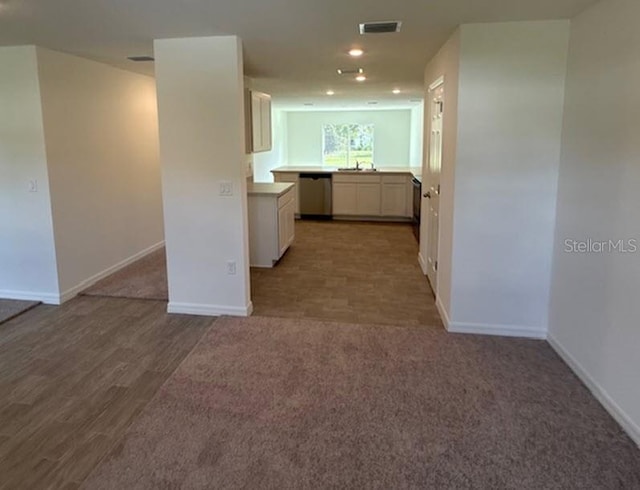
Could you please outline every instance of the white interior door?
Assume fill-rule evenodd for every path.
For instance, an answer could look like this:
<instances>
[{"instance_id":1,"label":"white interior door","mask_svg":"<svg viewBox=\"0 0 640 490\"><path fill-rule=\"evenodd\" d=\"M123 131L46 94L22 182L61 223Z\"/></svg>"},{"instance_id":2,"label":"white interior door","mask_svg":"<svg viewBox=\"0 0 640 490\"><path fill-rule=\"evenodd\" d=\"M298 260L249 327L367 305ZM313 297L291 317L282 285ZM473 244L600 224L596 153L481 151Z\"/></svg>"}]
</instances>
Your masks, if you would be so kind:
<instances>
[{"instance_id":1,"label":"white interior door","mask_svg":"<svg viewBox=\"0 0 640 490\"><path fill-rule=\"evenodd\" d=\"M444 79L439 79L430 87L427 99L429 103L429 137L426 162L423 174L421 217L421 235L420 254L426 274L435 292L437 288L438 254L439 228L439 209L440 181L442 162L443 125L444 99Z\"/></svg>"}]
</instances>

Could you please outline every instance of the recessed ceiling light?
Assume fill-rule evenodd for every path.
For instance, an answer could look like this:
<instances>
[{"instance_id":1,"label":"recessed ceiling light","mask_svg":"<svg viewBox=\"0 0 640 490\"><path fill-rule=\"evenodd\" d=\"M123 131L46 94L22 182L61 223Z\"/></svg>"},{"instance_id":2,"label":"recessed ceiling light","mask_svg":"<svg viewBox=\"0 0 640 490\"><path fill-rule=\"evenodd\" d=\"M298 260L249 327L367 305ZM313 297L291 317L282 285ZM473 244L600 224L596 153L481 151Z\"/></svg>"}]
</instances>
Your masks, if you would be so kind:
<instances>
[{"instance_id":1,"label":"recessed ceiling light","mask_svg":"<svg viewBox=\"0 0 640 490\"><path fill-rule=\"evenodd\" d=\"M358 48L353 48L355 49L352 49L348 52L350 56L354 57L358 57L362 56L364 52L363 50Z\"/></svg>"},{"instance_id":2,"label":"recessed ceiling light","mask_svg":"<svg viewBox=\"0 0 640 490\"><path fill-rule=\"evenodd\" d=\"M366 81L366 76L361 74L355 78L357 82L362 82Z\"/></svg>"},{"instance_id":3,"label":"recessed ceiling light","mask_svg":"<svg viewBox=\"0 0 640 490\"><path fill-rule=\"evenodd\" d=\"M326 95L327 95L331 96L335 94L336 93L332 90L328 90L326 93Z\"/></svg>"},{"instance_id":4,"label":"recessed ceiling light","mask_svg":"<svg viewBox=\"0 0 640 490\"><path fill-rule=\"evenodd\" d=\"M400 94L401 92L401 90L397 88L395 89L393 89L392 92L394 94Z\"/></svg>"}]
</instances>

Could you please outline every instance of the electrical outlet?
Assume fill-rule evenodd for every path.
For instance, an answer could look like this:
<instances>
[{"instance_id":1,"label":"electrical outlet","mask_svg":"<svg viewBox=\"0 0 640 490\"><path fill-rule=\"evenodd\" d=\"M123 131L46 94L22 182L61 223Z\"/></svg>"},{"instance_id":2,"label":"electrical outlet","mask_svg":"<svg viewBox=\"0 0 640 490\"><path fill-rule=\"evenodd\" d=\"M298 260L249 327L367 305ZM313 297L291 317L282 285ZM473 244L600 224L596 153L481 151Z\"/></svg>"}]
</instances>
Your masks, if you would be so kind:
<instances>
[{"instance_id":1,"label":"electrical outlet","mask_svg":"<svg viewBox=\"0 0 640 490\"><path fill-rule=\"evenodd\" d=\"M220 196L226 196L224 197L233 196L233 182L224 181L220 183Z\"/></svg>"},{"instance_id":2,"label":"electrical outlet","mask_svg":"<svg viewBox=\"0 0 640 490\"><path fill-rule=\"evenodd\" d=\"M227 264L227 274L230 275L236 275L236 262L234 261L228 261Z\"/></svg>"},{"instance_id":3,"label":"electrical outlet","mask_svg":"<svg viewBox=\"0 0 640 490\"><path fill-rule=\"evenodd\" d=\"M34 179L33 180L29 180L28 185L28 191L31 192L38 192L38 181Z\"/></svg>"}]
</instances>

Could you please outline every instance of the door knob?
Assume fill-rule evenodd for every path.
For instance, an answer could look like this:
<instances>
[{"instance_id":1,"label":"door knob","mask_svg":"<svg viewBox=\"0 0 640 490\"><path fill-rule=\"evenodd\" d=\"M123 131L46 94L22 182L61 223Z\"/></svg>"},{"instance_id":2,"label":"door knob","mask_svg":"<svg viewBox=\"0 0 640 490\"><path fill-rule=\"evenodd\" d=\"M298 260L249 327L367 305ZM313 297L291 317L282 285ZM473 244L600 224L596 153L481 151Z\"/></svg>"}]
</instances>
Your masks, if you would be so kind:
<instances>
[{"instance_id":1,"label":"door knob","mask_svg":"<svg viewBox=\"0 0 640 490\"><path fill-rule=\"evenodd\" d=\"M429 198L431 198L431 194L432 193L428 192L424 194L423 197L431 199Z\"/></svg>"}]
</instances>

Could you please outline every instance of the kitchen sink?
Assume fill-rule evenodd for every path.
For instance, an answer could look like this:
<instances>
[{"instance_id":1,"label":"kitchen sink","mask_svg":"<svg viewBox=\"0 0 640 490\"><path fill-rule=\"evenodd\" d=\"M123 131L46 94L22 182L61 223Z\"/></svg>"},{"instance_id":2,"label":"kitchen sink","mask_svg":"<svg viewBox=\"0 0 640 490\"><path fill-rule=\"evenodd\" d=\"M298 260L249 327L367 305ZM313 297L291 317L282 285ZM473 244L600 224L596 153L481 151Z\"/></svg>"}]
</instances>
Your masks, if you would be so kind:
<instances>
[{"instance_id":1,"label":"kitchen sink","mask_svg":"<svg viewBox=\"0 0 640 490\"><path fill-rule=\"evenodd\" d=\"M353 167L354 168L338 168L337 170L340 172L375 172L378 170L375 168L369 168L365 169L361 168L357 168Z\"/></svg>"}]
</instances>

